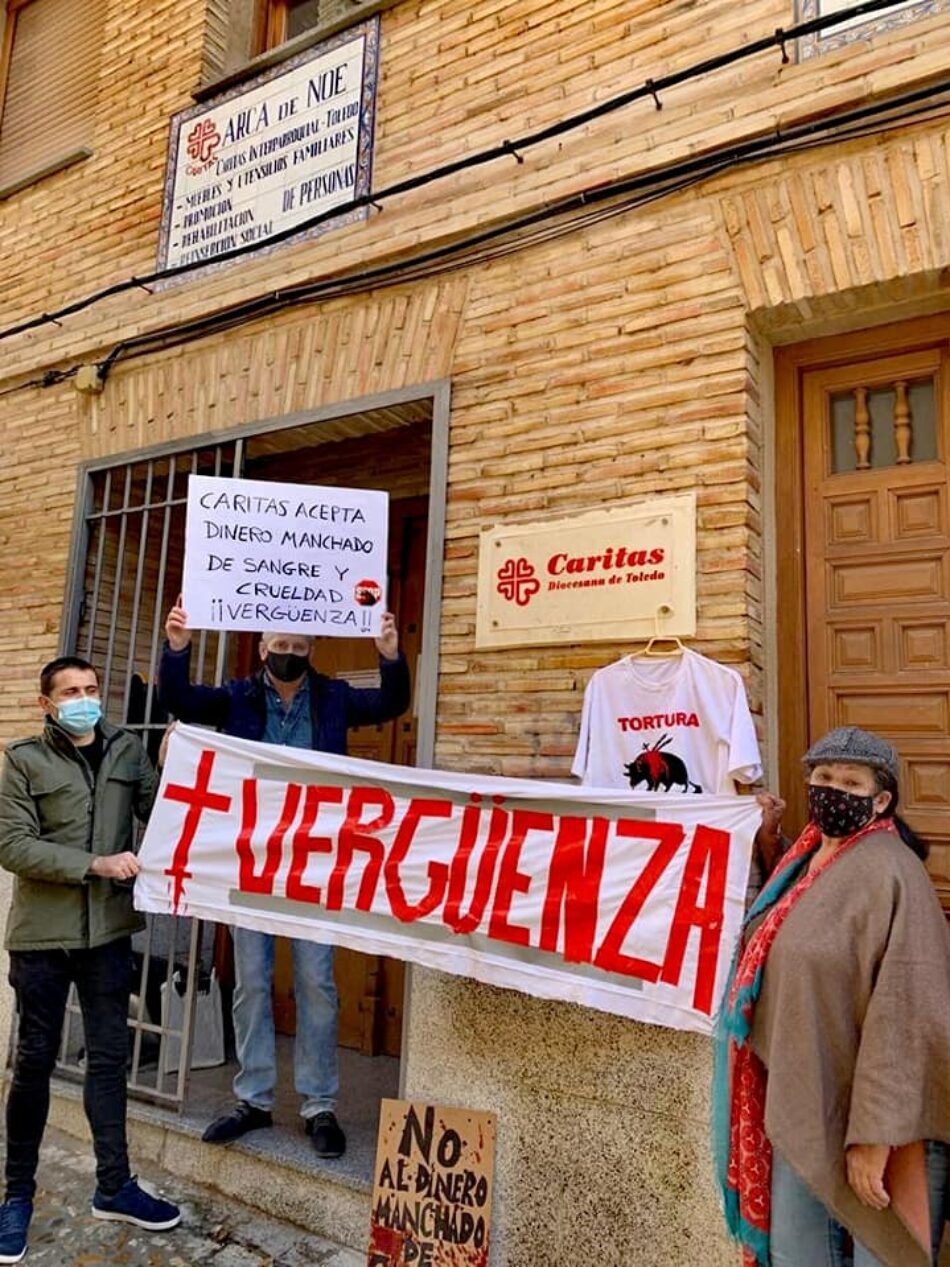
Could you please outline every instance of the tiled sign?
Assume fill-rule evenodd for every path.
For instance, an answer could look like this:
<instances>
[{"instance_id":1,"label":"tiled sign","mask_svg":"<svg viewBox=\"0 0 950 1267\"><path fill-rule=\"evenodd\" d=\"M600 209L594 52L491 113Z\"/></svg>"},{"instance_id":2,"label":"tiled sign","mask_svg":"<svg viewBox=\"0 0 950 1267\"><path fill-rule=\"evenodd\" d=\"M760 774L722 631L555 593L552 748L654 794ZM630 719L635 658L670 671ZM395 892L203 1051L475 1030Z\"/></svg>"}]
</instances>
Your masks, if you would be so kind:
<instances>
[{"instance_id":1,"label":"tiled sign","mask_svg":"<svg viewBox=\"0 0 950 1267\"><path fill-rule=\"evenodd\" d=\"M358 196L369 193L378 56L378 19L373 19L303 52L217 98L181 112L172 119L158 268L209 262L237 248L266 243L276 235L300 225L303 233L309 220L336 207L344 209ZM332 226L356 215L352 209Z\"/></svg>"}]
</instances>

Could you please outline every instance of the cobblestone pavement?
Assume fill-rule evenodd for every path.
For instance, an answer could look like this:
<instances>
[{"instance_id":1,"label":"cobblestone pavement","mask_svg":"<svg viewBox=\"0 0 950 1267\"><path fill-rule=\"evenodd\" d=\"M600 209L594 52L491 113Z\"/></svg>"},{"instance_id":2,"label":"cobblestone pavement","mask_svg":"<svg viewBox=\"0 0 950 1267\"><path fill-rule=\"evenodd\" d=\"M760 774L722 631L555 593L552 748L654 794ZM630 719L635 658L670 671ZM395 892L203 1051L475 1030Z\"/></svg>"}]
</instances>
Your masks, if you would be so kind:
<instances>
[{"instance_id":1,"label":"cobblestone pavement","mask_svg":"<svg viewBox=\"0 0 950 1267\"><path fill-rule=\"evenodd\" d=\"M138 1177L154 1190L159 1190L182 1206L182 1224L171 1232L149 1234L128 1226L93 1219L89 1211L94 1184L94 1166L90 1146L50 1128L44 1140L39 1175L39 1188L24 1267L365 1267L366 1256L285 1224L153 1166L142 1166ZM940 1259L940 1267L950 1267L950 1236L948 1232Z\"/></svg>"},{"instance_id":2,"label":"cobblestone pavement","mask_svg":"<svg viewBox=\"0 0 950 1267\"><path fill-rule=\"evenodd\" d=\"M25 1267L212 1267L364 1267L365 1256L268 1217L153 1166L142 1167L138 1178L154 1190L159 1190L182 1206L182 1225L168 1233L147 1233L127 1225L93 1219L89 1211L94 1184L94 1166L90 1146L52 1129L47 1131L42 1150L37 1194Z\"/></svg>"}]
</instances>

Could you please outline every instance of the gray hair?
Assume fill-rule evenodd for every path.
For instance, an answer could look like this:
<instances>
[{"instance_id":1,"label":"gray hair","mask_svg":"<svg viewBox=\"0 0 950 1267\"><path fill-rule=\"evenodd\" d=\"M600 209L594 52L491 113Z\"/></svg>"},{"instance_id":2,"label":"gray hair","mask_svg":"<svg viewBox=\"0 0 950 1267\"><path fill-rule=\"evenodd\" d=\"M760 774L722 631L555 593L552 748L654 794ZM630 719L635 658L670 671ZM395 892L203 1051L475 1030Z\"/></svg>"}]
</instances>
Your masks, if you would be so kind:
<instances>
[{"instance_id":1,"label":"gray hair","mask_svg":"<svg viewBox=\"0 0 950 1267\"><path fill-rule=\"evenodd\" d=\"M308 642L308 646L312 647L315 638L311 635L299 633L295 631L277 631L271 630L260 633L260 640L266 650L270 639L277 637L299 637L304 639Z\"/></svg>"}]
</instances>

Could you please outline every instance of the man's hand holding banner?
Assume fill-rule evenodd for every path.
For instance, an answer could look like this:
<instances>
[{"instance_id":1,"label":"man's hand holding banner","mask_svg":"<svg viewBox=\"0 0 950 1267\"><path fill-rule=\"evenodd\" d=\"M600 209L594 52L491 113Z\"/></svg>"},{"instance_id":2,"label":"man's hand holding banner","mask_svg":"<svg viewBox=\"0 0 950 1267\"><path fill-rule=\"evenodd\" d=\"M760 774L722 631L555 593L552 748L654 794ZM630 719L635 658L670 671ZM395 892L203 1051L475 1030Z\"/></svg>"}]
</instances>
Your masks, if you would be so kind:
<instances>
[{"instance_id":1,"label":"man's hand holding banner","mask_svg":"<svg viewBox=\"0 0 950 1267\"><path fill-rule=\"evenodd\" d=\"M547 998L568 1000L638 1020L708 1033L743 915L751 846L762 812L752 797L639 795L554 783L482 777L395 766L241 740L181 725L172 736L162 782L142 848L134 901L141 911L176 913L383 954Z\"/></svg>"}]
</instances>

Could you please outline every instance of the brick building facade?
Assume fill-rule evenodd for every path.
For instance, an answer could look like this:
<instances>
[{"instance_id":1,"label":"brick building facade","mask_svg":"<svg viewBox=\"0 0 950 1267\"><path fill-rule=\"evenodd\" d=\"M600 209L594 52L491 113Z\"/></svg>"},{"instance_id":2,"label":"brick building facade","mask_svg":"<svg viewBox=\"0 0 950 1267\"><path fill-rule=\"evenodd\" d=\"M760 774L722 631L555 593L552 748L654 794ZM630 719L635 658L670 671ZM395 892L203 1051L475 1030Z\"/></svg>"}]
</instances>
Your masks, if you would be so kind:
<instances>
[{"instance_id":1,"label":"brick building facade","mask_svg":"<svg viewBox=\"0 0 950 1267\"><path fill-rule=\"evenodd\" d=\"M443 768L541 778L567 777L586 679L629 647L603 644L481 652L473 644L480 529L684 490L698 493L698 650L742 671L767 753L769 782L801 810L794 765L810 734L835 720L875 726L902 747L908 815L936 840L930 867L944 894L950 861L944 817L950 800L947 525L950 140L943 108L950 90L950 20L942 2L879 6L859 24L768 44L775 31L842 6L781 0L621 2L399 0L357 6L356 19L381 22L372 188L380 189L573 117L631 89L685 71L681 81L528 147L395 195L361 221L159 284L125 289L0 342L2 650L5 668L0 737L7 741L33 727L37 665L82 635L95 563L78 551L77 480L82 469L101 499L106 474L162 454L151 478L167 477L169 454L242 441L261 477L345 480L347 470L385 470L394 499L427 505L430 573L438 580L416 599L430 668L419 710L419 755ZM730 1263L711 1188L706 1126L707 1042L422 971L412 972L401 1063L407 1093L493 1108L500 1114L495 1250L496 1265ZM244 73L253 13L226 0L100 0L94 91L81 156L34 179L21 162L0 205L0 333L155 268L170 116ZM828 408L860 427L862 402L894 412L909 388L919 388L919 431L932 430L932 458L840 468L846 491L808 473ZM368 1201L304 1197L288 1211L357 1244ZM332 3L312 30L259 56L254 71L346 26ZM321 296L254 314L255 300L313 282ZM446 428L444 491L431 480L441 418ZM76 368L109 362L104 387L88 392ZM150 598L148 634L174 583L170 558L165 588ZM178 1163L201 1171L203 1153L183 1142ZM249 313L222 324L217 314L246 302ZM116 579L111 623L126 610ZM757 55L727 59L761 39Z\"/></svg>"}]
</instances>

